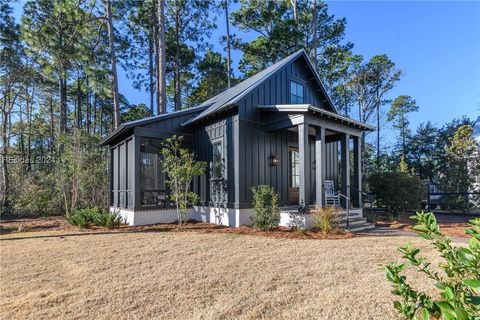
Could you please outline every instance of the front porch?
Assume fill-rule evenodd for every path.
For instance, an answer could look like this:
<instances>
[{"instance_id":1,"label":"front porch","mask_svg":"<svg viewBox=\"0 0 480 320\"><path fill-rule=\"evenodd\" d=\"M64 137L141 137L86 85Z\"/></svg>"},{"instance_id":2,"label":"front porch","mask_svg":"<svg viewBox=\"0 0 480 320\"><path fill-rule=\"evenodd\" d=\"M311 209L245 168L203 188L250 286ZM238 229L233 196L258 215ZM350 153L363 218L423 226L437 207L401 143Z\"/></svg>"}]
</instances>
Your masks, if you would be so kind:
<instances>
[{"instance_id":1,"label":"front porch","mask_svg":"<svg viewBox=\"0 0 480 320\"><path fill-rule=\"evenodd\" d=\"M338 204L345 209L362 207L361 142L362 132L364 125L358 122L314 107L310 105L277 105L273 106L257 106L261 111L276 111L265 116L270 120L266 127L268 132L283 131L296 135L296 141L289 142L288 148L294 152L289 154L288 163L288 172L281 173L288 176L289 195L283 201L287 204L307 207L311 205L324 206L329 203L325 196L325 182L329 180L338 196ZM291 196L292 191L298 190L298 198ZM272 160L272 166L277 165ZM282 160L276 159L276 163ZM272 155L274 159L278 156Z\"/></svg>"}]
</instances>

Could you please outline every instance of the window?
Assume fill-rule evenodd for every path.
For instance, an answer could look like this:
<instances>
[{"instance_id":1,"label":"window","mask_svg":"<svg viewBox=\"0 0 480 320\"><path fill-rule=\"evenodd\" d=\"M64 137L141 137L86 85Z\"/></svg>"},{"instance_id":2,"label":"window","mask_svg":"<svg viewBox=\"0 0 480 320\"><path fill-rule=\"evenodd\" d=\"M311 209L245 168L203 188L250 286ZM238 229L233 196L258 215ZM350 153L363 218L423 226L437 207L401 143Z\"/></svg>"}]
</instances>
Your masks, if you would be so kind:
<instances>
[{"instance_id":1,"label":"window","mask_svg":"<svg viewBox=\"0 0 480 320\"><path fill-rule=\"evenodd\" d=\"M294 81L290 81L290 103L293 104L303 104L304 102L304 87L303 85L299 83Z\"/></svg>"},{"instance_id":2,"label":"window","mask_svg":"<svg viewBox=\"0 0 480 320\"><path fill-rule=\"evenodd\" d=\"M300 183L300 174L299 157L299 153L297 149L290 149L289 152L289 187L292 188L299 187Z\"/></svg>"},{"instance_id":3,"label":"window","mask_svg":"<svg viewBox=\"0 0 480 320\"><path fill-rule=\"evenodd\" d=\"M221 142L216 142L213 144L212 165L212 178L218 178L222 177L222 150L222 146Z\"/></svg>"}]
</instances>

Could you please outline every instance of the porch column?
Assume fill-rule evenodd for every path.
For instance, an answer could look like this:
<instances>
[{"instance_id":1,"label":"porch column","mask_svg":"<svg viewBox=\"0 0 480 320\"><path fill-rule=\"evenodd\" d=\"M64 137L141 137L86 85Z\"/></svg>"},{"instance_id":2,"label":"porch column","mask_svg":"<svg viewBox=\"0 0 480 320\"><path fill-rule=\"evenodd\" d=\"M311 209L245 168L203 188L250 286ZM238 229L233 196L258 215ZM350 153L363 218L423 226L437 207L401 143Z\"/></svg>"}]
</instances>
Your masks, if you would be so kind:
<instances>
[{"instance_id":1,"label":"porch column","mask_svg":"<svg viewBox=\"0 0 480 320\"><path fill-rule=\"evenodd\" d=\"M307 209L309 205L310 185L310 176L311 172L310 163L310 147L308 138L309 128L308 124L304 123L300 123L298 126L298 134L299 156L299 171L300 176L299 197L299 204L303 203Z\"/></svg>"},{"instance_id":2,"label":"porch column","mask_svg":"<svg viewBox=\"0 0 480 320\"><path fill-rule=\"evenodd\" d=\"M349 140L350 136L346 133L341 133L341 154L342 176L342 189L341 193L350 199L350 163ZM340 198L343 207L346 208L346 199L342 197Z\"/></svg>"},{"instance_id":3,"label":"porch column","mask_svg":"<svg viewBox=\"0 0 480 320\"><path fill-rule=\"evenodd\" d=\"M325 204L323 187L325 179L326 173L326 155L325 132L325 127L317 127L316 130L315 155L315 159L316 169L315 173L316 199L316 203L318 206L322 206Z\"/></svg>"},{"instance_id":4,"label":"porch column","mask_svg":"<svg viewBox=\"0 0 480 320\"><path fill-rule=\"evenodd\" d=\"M357 190L353 190L353 206L358 208L362 208L362 197L361 193L362 189L362 179L361 156L361 138L356 135L353 139L353 154L354 168L353 187Z\"/></svg>"}]
</instances>

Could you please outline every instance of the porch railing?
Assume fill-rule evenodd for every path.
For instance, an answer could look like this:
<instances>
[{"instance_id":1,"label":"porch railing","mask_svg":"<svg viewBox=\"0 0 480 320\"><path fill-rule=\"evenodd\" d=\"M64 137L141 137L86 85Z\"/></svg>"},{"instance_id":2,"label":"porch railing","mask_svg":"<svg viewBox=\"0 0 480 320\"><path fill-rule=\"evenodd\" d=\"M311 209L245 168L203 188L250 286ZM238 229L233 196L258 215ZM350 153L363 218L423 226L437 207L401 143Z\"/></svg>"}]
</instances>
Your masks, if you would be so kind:
<instances>
[{"instance_id":1,"label":"porch railing","mask_svg":"<svg viewBox=\"0 0 480 320\"><path fill-rule=\"evenodd\" d=\"M349 225L349 205L350 199L349 197L345 195L340 192L338 192L338 195L343 198L345 199L346 207L346 226L348 229Z\"/></svg>"}]
</instances>

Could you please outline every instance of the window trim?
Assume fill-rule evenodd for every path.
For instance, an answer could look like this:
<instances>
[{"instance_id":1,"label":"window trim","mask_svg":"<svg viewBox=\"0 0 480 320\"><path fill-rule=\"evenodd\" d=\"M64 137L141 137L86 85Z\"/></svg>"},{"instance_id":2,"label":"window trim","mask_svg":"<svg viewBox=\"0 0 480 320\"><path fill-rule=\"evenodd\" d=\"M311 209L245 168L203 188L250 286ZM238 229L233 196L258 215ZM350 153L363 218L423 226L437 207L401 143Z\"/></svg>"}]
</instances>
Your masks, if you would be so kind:
<instances>
[{"instance_id":1,"label":"window trim","mask_svg":"<svg viewBox=\"0 0 480 320\"><path fill-rule=\"evenodd\" d=\"M290 104L304 104L305 102L305 83L302 81L295 79L290 78L289 81L289 98ZM301 97L297 95L292 93L292 83L296 84L297 86L301 86L302 88L302 95ZM292 96L294 96L297 98L301 98L302 101L300 103L298 102L293 102Z\"/></svg>"},{"instance_id":2,"label":"window trim","mask_svg":"<svg viewBox=\"0 0 480 320\"><path fill-rule=\"evenodd\" d=\"M212 146L212 150L211 154L212 158L211 163L212 163L210 175L210 178L222 178L221 174L221 172L219 177L215 176L214 173L215 173L214 166L214 155L215 145L220 145L220 165L225 161L224 148L224 144L222 136L221 138L212 139L211 142ZM224 174L225 174L226 168L226 164L224 163L223 165L225 166L224 170Z\"/></svg>"}]
</instances>

